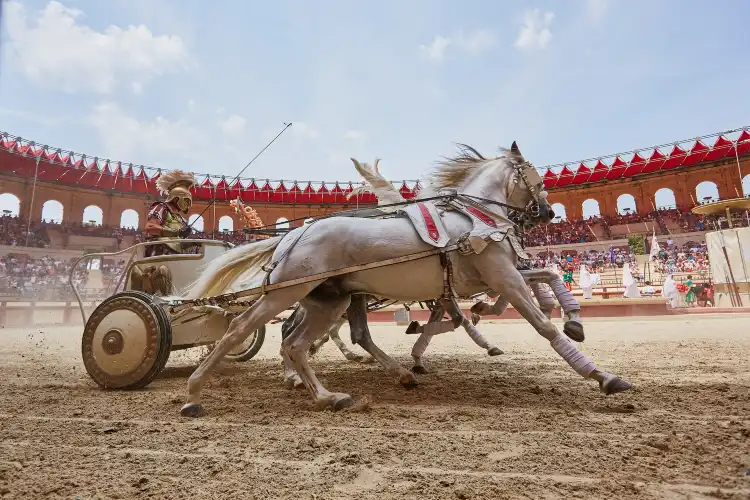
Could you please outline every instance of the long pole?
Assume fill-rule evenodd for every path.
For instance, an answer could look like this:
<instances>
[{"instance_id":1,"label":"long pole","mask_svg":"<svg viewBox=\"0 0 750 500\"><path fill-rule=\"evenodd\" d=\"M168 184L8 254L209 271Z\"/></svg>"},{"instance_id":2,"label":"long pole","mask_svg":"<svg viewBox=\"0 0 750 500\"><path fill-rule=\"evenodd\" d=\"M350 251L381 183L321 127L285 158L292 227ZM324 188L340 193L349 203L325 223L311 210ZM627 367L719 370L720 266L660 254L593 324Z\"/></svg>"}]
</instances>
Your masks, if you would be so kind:
<instances>
[{"instance_id":1,"label":"long pole","mask_svg":"<svg viewBox=\"0 0 750 500\"><path fill-rule=\"evenodd\" d=\"M292 122L284 123L284 128L250 160L245 166L235 177L229 185L233 185L247 168L286 131L286 130L292 126ZM199 215L195 219L188 227L192 227L193 224L214 204L216 200L215 195L214 198Z\"/></svg>"},{"instance_id":2,"label":"long pole","mask_svg":"<svg viewBox=\"0 0 750 500\"><path fill-rule=\"evenodd\" d=\"M38 170L41 157L41 153L36 156L36 162L34 180L29 210L29 214L27 218L27 230L26 234L25 247L28 247L29 237L31 228L33 211L35 196L35 192L38 174Z\"/></svg>"}]
</instances>

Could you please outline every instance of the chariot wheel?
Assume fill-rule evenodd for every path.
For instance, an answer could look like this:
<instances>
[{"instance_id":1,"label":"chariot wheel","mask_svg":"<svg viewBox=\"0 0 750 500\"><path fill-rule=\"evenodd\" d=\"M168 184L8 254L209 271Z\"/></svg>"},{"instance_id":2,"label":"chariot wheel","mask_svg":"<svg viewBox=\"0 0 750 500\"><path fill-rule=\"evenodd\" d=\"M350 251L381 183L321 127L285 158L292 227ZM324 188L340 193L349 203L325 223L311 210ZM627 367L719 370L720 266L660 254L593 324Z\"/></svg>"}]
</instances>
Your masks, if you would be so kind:
<instances>
[{"instance_id":1,"label":"chariot wheel","mask_svg":"<svg viewBox=\"0 0 750 500\"><path fill-rule=\"evenodd\" d=\"M162 370L166 364L172 347L172 336L171 325L168 315L160 306L153 303L151 295L137 291L126 291L113 295L102 302L94 311L85 325L82 340L82 355L85 368L89 375L97 384L106 389L138 389L147 386Z\"/></svg>"},{"instance_id":2,"label":"chariot wheel","mask_svg":"<svg viewBox=\"0 0 750 500\"><path fill-rule=\"evenodd\" d=\"M228 353L225 357L228 359L235 361L247 361L254 357L258 353L264 342L266 331L266 326L264 325L248 336L248 338L233 350Z\"/></svg>"}]
</instances>

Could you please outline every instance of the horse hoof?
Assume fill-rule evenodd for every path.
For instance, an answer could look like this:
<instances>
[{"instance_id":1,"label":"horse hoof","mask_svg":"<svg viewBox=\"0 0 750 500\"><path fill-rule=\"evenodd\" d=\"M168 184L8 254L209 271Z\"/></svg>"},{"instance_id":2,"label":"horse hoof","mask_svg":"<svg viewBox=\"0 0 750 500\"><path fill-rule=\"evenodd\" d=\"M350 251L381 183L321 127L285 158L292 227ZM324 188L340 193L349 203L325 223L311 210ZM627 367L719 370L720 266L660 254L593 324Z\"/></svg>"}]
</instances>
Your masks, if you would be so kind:
<instances>
[{"instance_id":1,"label":"horse hoof","mask_svg":"<svg viewBox=\"0 0 750 500\"><path fill-rule=\"evenodd\" d=\"M187 403L181 408L180 412L181 416L191 418L195 418L199 417L203 414L203 410L201 405L196 403Z\"/></svg>"},{"instance_id":2,"label":"horse hoof","mask_svg":"<svg viewBox=\"0 0 750 500\"><path fill-rule=\"evenodd\" d=\"M405 388L413 388L417 386L418 382L416 378L412 373L406 373L401 375L399 379L399 383Z\"/></svg>"},{"instance_id":3,"label":"horse hoof","mask_svg":"<svg viewBox=\"0 0 750 500\"><path fill-rule=\"evenodd\" d=\"M584 332L582 324L574 320L570 320L565 322L564 326L563 331L569 338L577 342L584 342L585 338Z\"/></svg>"},{"instance_id":4,"label":"horse hoof","mask_svg":"<svg viewBox=\"0 0 750 500\"><path fill-rule=\"evenodd\" d=\"M335 400L333 406L333 410L336 411L342 410L351 407L354 403L353 398L347 395L342 397Z\"/></svg>"},{"instance_id":5,"label":"horse hoof","mask_svg":"<svg viewBox=\"0 0 750 500\"><path fill-rule=\"evenodd\" d=\"M476 326L479 322L481 320L481 316L475 313L472 313L471 316L471 321L474 326Z\"/></svg>"},{"instance_id":6,"label":"horse hoof","mask_svg":"<svg viewBox=\"0 0 750 500\"><path fill-rule=\"evenodd\" d=\"M496 356L504 354L504 352L500 349L497 347L493 347L488 350L488 355L491 356Z\"/></svg>"},{"instance_id":7,"label":"horse hoof","mask_svg":"<svg viewBox=\"0 0 750 500\"><path fill-rule=\"evenodd\" d=\"M284 381L285 387L288 389L294 389L298 388L303 385L303 384L302 380L298 377L287 377Z\"/></svg>"},{"instance_id":8,"label":"horse hoof","mask_svg":"<svg viewBox=\"0 0 750 500\"><path fill-rule=\"evenodd\" d=\"M416 374L423 375L428 374L428 370L423 366L419 365L414 365L411 369L412 372Z\"/></svg>"},{"instance_id":9,"label":"horse hoof","mask_svg":"<svg viewBox=\"0 0 750 500\"><path fill-rule=\"evenodd\" d=\"M618 377L614 376L612 378L605 380L602 384L600 381L600 390L606 395L612 395L626 391L632 389L632 384Z\"/></svg>"}]
</instances>

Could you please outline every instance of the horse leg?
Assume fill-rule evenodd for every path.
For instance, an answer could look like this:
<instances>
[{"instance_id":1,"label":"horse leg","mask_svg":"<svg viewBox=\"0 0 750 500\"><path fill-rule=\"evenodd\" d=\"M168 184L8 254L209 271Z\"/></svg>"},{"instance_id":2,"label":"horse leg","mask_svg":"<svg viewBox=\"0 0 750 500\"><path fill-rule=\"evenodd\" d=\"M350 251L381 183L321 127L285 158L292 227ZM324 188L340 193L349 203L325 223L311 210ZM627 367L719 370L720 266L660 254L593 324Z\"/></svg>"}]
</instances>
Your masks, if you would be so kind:
<instances>
[{"instance_id":1,"label":"horse leg","mask_svg":"<svg viewBox=\"0 0 750 500\"><path fill-rule=\"evenodd\" d=\"M585 341L585 336L581 317L580 316L580 305L573 295L571 291L567 289L559 275L553 271L543 269L539 270L527 271L522 271L521 274L532 283L532 290L535 286L540 288L542 282L548 284L560 304L566 319L563 330L564 333L574 341L581 342ZM541 302L538 294L537 299Z\"/></svg>"},{"instance_id":2,"label":"horse leg","mask_svg":"<svg viewBox=\"0 0 750 500\"><path fill-rule=\"evenodd\" d=\"M428 370L423 365L422 357L431 340L434 335L427 332L423 332L413 346L411 353L414 363L411 369L412 372L418 374L427 374ZM436 323L441 321L445 312L441 305L439 305L432 310L427 323Z\"/></svg>"},{"instance_id":3,"label":"horse leg","mask_svg":"<svg viewBox=\"0 0 750 500\"><path fill-rule=\"evenodd\" d=\"M503 354L503 351L497 347L490 344L481 334L476 328L465 316L455 298L450 299L444 299L441 301L443 306L454 321L459 322L460 320L461 325L465 330L471 339L480 347L487 350L488 355L495 356Z\"/></svg>"},{"instance_id":4,"label":"horse leg","mask_svg":"<svg viewBox=\"0 0 750 500\"><path fill-rule=\"evenodd\" d=\"M308 355L312 358L318 352L321 347L331 339L330 335L330 331L329 331L319 339L316 340L310 348ZM336 327L334 325L332 328Z\"/></svg>"},{"instance_id":5,"label":"horse leg","mask_svg":"<svg viewBox=\"0 0 750 500\"><path fill-rule=\"evenodd\" d=\"M296 372L292 363L280 345L280 353L283 363L283 377L285 386L290 389L302 387L302 380ZM282 342L291 335L301 322L304 316L304 310L301 306L297 306L289 317L282 322L281 329L281 334Z\"/></svg>"},{"instance_id":6,"label":"horse leg","mask_svg":"<svg viewBox=\"0 0 750 500\"><path fill-rule=\"evenodd\" d=\"M327 335L334 343L345 357L348 360L354 362L359 362L363 363L367 361L367 358L363 355L354 353L343 342L339 335L339 330L348 319L341 317L329 330Z\"/></svg>"},{"instance_id":7,"label":"horse leg","mask_svg":"<svg viewBox=\"0 0 750 500\"><path fill-rule=\"evenodd\" d=\"M359 294L351 296L351 303L347 311L351 334L352 343L359 345L368 353L390 374L396 377L401 385L405 387L412 387L417 385L416 377L380 349L373 341L368 327L367 318L367 295L363 294Z\"/></svg>"},{"instance_id":8,"label":"horse leg","mask_svg":"<svg viewBox=\"0 0 750 500\"><path fill-rule=\"evenodd\" d=\"M323 280L319 280L315 282L270 292L260 297L255 304L233 319L223 337L188 379L187 387L188 391L187 402L181 409L181 415L191 417L197 417L202 413L201 400L201 390L218 363L223 359L225 355L242 342L253 332L290 306L310 293Z\"/></svg>"},{"instance_id":9,"label":"horse leg","mask_svg":"<svg viewBox=\"0 0 750 500\"><path fill-rule=\"evenodd\" d=\"M282 348L293 364L303 383L311 395L317 408L331 407L335 410L346 408L353 403L351 396L344 393L333 393L327 390L321 383L310 366L307 357L310 347L316 338L323 332L327 331L333 323L340 319L349 303L349 297L321 301L309 299L304 301L305 311L304 317L298 328L282 343Z\"/></svg>"},{"instance_id":10,"label":"horse leg","mask_svg":"<svg viewBox=\"0 0 750 500\"><path fill-rule=\"evenodd\" d=\"M520 314L536 329L538 333L548 340L555 351L582 377L596 380L602 392L609 395L621 392L632 388L631 384L613 375L598 369L593 361L578 349L576 345L571 342L557 330L555 326L534 303L522 275L515 267L513 259L507 257L513 253L509 243L505 243L505 247L487 251L477 256L477 269L481 274L483 280L493 289L503 294ZM509 253L500 253L504 249Z\"/></svg>"}]
</instances>

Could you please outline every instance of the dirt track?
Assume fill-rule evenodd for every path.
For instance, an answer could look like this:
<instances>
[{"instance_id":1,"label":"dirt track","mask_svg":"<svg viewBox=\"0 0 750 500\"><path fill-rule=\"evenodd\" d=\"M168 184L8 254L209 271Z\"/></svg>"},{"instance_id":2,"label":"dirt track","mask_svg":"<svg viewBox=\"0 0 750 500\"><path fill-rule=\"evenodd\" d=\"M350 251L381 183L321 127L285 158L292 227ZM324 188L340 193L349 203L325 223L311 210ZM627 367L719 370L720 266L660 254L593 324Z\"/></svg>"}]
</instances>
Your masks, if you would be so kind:
<instances>
[{"instance_id":1,"label":"dirt track","mask_svg":"<svg viewBox=\"0 0 750 500\"><path fill-rule=\"evenodd\" d=\"M750 316L587 321L587 341L582 346L601 366L637 384L634 392L605 399L593 384L577 377L525 323L517 322L479 325L507 354L489 359L460 332L436 339L425 359L433 373L421 377L418 389L404 391L377 366L347 363L329 343L316 358L315 369L329 389L349 392L360 401L358 409L338 413L314 411L307 394L282 388L276 326L271 328L260 358L243 364L225 362L204 392L207 415L197 421L181 418L178 412L196 353L175 353L166 371L146 390L135 392L102 392L86 377L79 355L79 329L0 330L0 498L272 498L295 499L365 498L369 499L420 498L750 498ZM375 325L376 340L405 364L413 338L404 336L400 327Z\"/></svg>"}]
</instances>

